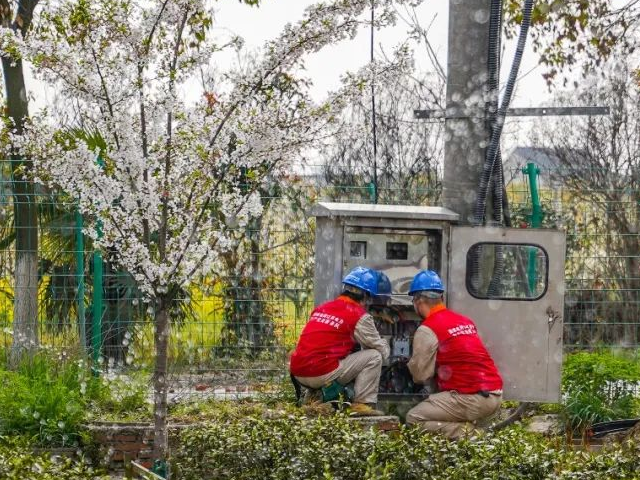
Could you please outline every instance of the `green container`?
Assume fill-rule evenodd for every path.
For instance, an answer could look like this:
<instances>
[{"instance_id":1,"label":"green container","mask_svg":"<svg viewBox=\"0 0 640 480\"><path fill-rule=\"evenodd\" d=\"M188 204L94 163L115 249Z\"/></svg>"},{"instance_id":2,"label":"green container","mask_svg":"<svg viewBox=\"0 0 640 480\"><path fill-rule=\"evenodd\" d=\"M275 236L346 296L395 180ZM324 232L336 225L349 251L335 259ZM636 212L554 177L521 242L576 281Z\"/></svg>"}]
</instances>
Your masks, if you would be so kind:
<instances>
[{"instance_id":1,"label":"green container","mask_svg":"<svg viewBox=\"0 0 640 480\"><path fill-rule=\"evenodd\" d=\"M331 402L336 401L341 399L346 400L345 391L345 387L338 382L333 380L333 382L321 388L323 402Z\"/></svg>"}]
</instances>

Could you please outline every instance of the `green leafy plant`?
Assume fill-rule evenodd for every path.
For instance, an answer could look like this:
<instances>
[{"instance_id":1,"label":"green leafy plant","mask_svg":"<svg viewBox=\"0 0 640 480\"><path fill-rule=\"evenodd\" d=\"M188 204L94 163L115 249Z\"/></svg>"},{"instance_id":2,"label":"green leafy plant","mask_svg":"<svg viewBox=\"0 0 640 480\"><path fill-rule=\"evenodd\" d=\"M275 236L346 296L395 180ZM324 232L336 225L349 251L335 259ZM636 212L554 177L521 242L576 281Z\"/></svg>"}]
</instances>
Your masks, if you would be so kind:
<instances>
[{"instance_id":1,"label":"green leafy plant","mask_svg":"<svg viewBox=\"0 0 640 480\"><path fill-rule=\"evenodd\" d=\"M640 413L638 393L640 386L640 364L637 360L627 359L609 352L592 353L582 352L566 356L563 372L564 413L567 423L567 427L576 432L582 433L593 423L604 421L634 417Z\"/></svg>"},{"instance_id":2,"label":"green leafy plant","mask_svg":"<svg viewBox=\"0 0 640 480\"><path fill-rule=\"evenodd\" d=\"M114 417L120 420L136 415L150 417L147 396L149 389L148 377L141 373L133 372L126 376L110 373L95 377L83 359L74 359L63 353L42 351L31 358L25 357L16 370L5 370L0 367L0 434L21 436L38 446L74 446L82 444L83 423L92 418L110 419Z\"/></svg>"},{"instance_id":3,"label":"green leafy plant","mask_svg":"<svg viewBox=\"0 0 640 480\"><path fill-rule=\"evenodd\" d=\"M37 455L30 452L26 446L12 439L0 437L0 478L7 480L97 480L103 479L108 480L109 477L93 469L82 459L76 459L53 457L49 455Z\"/></svg>"},{"instance_id":4,"label":"green leafy plant","mask_svg":"<svg viewBox=\"0 0 640 480\"><path fill-rule=\"evenodd\" d=\"M43 352L31 358L25 357L15 371L0 370L0 433L23 435L41 445L57 445L66 446L76 444L79 438L79 431L84 418L88 399L97 394L99 387L97 379L93 378L82 361L72 361L60 354L53 359L49 353Z\"/></svg>"},{"instance_id":5,"label":"green leafy plant","mask_svg":"<svg viewBox=\"0 0 640 480\"><path fill-rule=\"evenodd\" d=\"M170 414L172 421L179 423L231 423L244 418L251 418L263 416L272 416L293 415L299 411L290 400L280 404L273 401L263 403L249 399L240 399L231 401L209 400L182 402L171 407Z\"/></svg>"},{"instance_id":6,"label":"green leafy plant","mask_svg":"<svg viewBox=\"0 0 640 480\"><path fill-rule=\"evenodd\" d=\"M100 378L99 386L91 404L93 410L92 417L98 417L103 420L113 417L122 420L150 416L150 405L147 401L150 388L148 375L141 372L130 372L126 375L108 373Z\"/></svg>"},{"instance_id":7,"label":"green leafy plant","mask_svg":"<svg viewBox=\"0 0 640 480\"><path fill-rule=\"evenodd\" d=\"M216 421L183 432L171 462L177 478L188 480L226 479L245 480L258 478L272 480L298 479L317 480L335 479L346 480L416 480L442 478L457 480L476 478L513 479L548 479L597 478L618 479L637 478L636 471L640 470L640 460L634 447L619 448L599 454L568 450L559 442L512 428L497 433L477 436L465 440L451 441L439 436L425 434L414 428L402 428L394 435L360 427L341 415L311 419L299 414L283 413L279 418L266 418L263 412L259 414L232 417L227 421Z\"/></svg>"}]
</instances>

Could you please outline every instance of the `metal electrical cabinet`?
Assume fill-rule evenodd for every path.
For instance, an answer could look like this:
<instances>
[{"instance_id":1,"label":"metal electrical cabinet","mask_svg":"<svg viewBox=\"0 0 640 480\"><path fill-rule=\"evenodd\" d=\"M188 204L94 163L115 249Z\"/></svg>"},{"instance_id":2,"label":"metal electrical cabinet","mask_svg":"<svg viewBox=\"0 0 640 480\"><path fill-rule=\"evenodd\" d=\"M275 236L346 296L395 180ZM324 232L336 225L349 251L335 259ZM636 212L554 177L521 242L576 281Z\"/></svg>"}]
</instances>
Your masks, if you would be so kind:
<instances>
[{"instance_id":1,"label":"metal electrical cabinet","mask_svg":"<svg viewBox=\"0 0 640 480\"><path fill-rule=\"evenodd\" d=\"M446 285L446 302L449 307L473 319L504 380L504 398L508 400L554 402L559 401L562 357L562 318L564 295L564 270L565 236L563 232L552 230L457 226L458 214L440 207L375 205L325 202L317 204L311 212L316 218L315 304L318 305L340 294L342 277L353 267L360 265L383 271L392 281L392 298L386 303L369 307L380 333L390 344L391 356L384 366L380 386L381 397L416 397L423 386L414 385L402 359L410 356L412 336L422 320L413 311L411 299L407 294L413 276L422 269L430 269L439 273Z\"/></svg>"}]
</instances>

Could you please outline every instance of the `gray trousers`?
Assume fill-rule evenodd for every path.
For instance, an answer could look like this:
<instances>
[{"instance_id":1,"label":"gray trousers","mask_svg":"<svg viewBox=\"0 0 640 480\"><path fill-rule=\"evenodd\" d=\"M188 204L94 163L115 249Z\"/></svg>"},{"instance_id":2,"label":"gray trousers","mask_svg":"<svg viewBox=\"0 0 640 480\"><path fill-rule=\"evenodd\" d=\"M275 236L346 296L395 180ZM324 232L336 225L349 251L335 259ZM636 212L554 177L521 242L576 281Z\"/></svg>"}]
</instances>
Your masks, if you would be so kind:
<instances>
[{"instance_id":1,"label":"gray trousers","mask_svg":"<svg viewBox=\"0 0 640 480\"><path fill-rule=\"evenodd\" d=\"M499 410L503 396L490 394L488 399L478 394L460 394L455 391L445 391L433 394L410 410L406 416L406 423L419 425L421 429L427 432L440 433L452 439L458 438L464 434L472 431L477 421L488 418Z\"/></svg>"},{"instance_id":2,"label":"gray trousers","mask_svg":"<svg viewBox=\"0 0 640 480\"><path fill-rule=\"evenodd\" d=\"M371 349L365 349L349 355L340 361L338 367L333 371L321 376L315 377L296 377L299 382L304 386L315 389L318 389L336 380L341 384L345 385L355 379L355 392L354 403L377 403L377 399L382 363L382 356L377 350Z\"/></svg>"}]
</instances>

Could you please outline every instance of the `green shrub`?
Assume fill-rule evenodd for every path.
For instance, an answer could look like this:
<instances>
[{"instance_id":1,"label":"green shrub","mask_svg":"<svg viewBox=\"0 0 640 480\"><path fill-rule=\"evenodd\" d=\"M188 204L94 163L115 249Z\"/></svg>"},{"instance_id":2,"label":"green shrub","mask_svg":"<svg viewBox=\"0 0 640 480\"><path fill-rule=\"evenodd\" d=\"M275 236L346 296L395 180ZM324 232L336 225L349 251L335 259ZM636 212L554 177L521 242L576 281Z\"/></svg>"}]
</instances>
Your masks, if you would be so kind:
<instances>
[{"instance_id":1,"label":"green shrub","mask_svg":"<svg viewBox=\"0 0 640 480\"><path fill-rule=\"evenodd\" d=\"M147 376L141 373L133 372L127 375L111 374L105 374L100 377L96 394L92 399L92 417L103 419L111 418L120 420L150 417L150 406L147 402L147 396L150 391L149 380Z\"/></svg>"},{"instance_id":2,"label":"green shrub","mask_svg":"<svg viewBox=\"0 0 640 480\"><path fill-rule=\"evenodd\" d=\"M99 381L92 377L81 361L72 361L62 358L51 358L46 352L24 360L15 371L0 370L0 434L24 435L41 445L70 445L78 443L80 426L85 417L87 401L98 393Z\"/></svg>"},{"instance_id":3,"label":"green shrub","mask_svg":"<svg viewBox=\"0 0 640 480\"><path fill-rule=\"evenodd\" d=\"M265 404L252 399L241 399L232 401L206 399L181 402L170 406L169 411L169 415L172 420L177 423L189 423L200 422L225 423L249 417L261 416L268 408L277 415L282 415L290 413L298 413L299 409L292 402L280 403L273 403Z\"/></svg>"},{"instance_id":4,"label":"green shrub","mask_svg":"<svg viewBox=\"0 0 640 480\"><path fill-rule=\"evenodd\" d=\"M94 470L82 460L74 460L67 458L53 458L49 455L34 455L24 446L0 437L0 478L4 480L94 480L110 478Z\"/></svg>"},{"instance_id":5,"label":"green shrub","mask_svg":"<svg viewBox=\"0 0 640 480\"><path fill-rule=\"evenodd\" d=\"M457 442L448 441L442 437L424 434L413 428L404 428L396 435L361 429L341 415L311 419L298 415L286 415L282 418L268 419L257 416L222 423L216 422L183 433L172 459L176 477L185 480L252 480L256 479L275 480L303 479L310 480L410 480L433 479L462 480L479 478L496 479L556 479L587 478L628 479L637 478L640 462L637 453L631 450L618 450L599 455L569 451L546 439L514 429Z\"/></svg>"},{"instance_id":6,"label":"green shrub","mask_svg":"<svg viewBox=\"0 0 640 480\"><path fill-rule=\"evenodd\" d=\"M148 378L142 374L135 373L126 376L106 373L98 377L93 375L87 364L81 359L73 359L43 351L31 358L26 357L15 370L0 370L0 434L23 436L40 446L67 446L80 444L82 424L93 418L106 419L113 417L120 420L133 416L151 417L147 397L149 390Z\"/></svg>"},{"instance_id":7,"label":"green shrub","mask_svg":"<svg viewBox=\"0 0 640 480\"><path fill-rule=\"evenodd\" d=\"M596 353L589 353L583 352L566 356L563 371L563 379L564 413L568 426L575 431L581 432L594 423L604 421L634 417L639 413L639 403L636 394L640 380L640 362L623 358L608 352Z\"/></svg>"}]
</instances>

